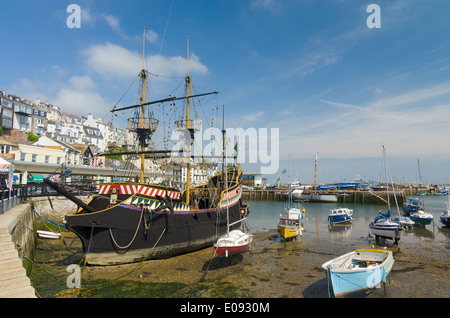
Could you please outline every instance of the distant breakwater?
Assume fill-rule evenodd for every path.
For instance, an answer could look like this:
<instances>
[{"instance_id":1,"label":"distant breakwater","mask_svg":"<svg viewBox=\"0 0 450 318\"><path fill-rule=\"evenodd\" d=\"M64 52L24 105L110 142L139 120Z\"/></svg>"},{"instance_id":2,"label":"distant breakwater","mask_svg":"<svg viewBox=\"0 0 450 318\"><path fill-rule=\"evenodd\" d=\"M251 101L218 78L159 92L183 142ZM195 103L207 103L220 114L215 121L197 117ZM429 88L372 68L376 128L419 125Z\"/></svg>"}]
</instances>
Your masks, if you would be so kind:
<instances>
[{"instance_id":1,"label":"distant breakwater","mask_svg":"<svg viewBox=\"0 0 450 318\"><path fill-rule=\"evenodd\" d=\"M321 194L332 194L337 195L337 203L343 203L368 204L386 204L388 192L386 191L373 191L351 190L346 190L344 191L317 191ZM289 190L279 189L244 189L242 193L242 200L269 201L286 201L288 197L286 194ZM405 201L406 191L402 190L396 191L395 195L391 192L389 192L390 203L395 205L395 199L400 205ZM304 191L305 195L310 192Z\"/></svg>"}]
</instances>

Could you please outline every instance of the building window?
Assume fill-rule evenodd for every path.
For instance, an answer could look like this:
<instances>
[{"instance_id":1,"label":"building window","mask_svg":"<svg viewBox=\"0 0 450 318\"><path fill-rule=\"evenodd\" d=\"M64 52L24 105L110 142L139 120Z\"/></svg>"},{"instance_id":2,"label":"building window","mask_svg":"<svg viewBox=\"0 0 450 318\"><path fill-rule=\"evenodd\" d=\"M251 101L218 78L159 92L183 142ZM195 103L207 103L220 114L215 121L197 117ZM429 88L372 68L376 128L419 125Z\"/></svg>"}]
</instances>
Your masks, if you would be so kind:
<instances>
[{"instance_id":1,"label":"building window","mask_svg":"<svg viewBox=\"0 0 450 318\"><path fill-rule=\"evenodd\" d=\"M32 162L36 162L37 155L36 154L32 154Z\"/></svg>"},{"instance_id":2,"label":"building window","mask_svg":"<svg viewBox=\"0 0 450 318\"><path fill-rule=\"evenodd\" d=\"M25 161L26 157L26 154L24 153L20 153L20 159L21 161Z\"/></svg>"},{"instance_id":3,"label":"building window","mask_svg":"<svg viewBox=\"0 0 450 318\"><path fill-rule=\"evenodd\" d=\"M57 164L59 165L61 162L61 157L57 157Z\"/></svg>"},{"instance_id":4,"label":"building window","mask_svg":"<svg viewBox=\"0 0 450 318\"><path fill-rule=\"evenodd\" d=\"M45 158L45 163L49 163L49 160L50 156L46 155Z\"/></svg>"}]
</instances>

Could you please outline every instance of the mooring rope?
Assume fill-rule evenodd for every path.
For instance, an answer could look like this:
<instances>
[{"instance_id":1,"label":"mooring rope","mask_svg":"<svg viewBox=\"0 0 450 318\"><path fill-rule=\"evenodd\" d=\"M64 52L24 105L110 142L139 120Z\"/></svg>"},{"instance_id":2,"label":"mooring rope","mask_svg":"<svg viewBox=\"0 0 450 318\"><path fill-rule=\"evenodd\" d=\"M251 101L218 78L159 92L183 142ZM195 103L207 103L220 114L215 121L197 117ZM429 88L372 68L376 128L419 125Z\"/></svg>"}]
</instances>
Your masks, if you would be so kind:
<instances>
[{"instance_id":1,"label":"mooring rope","mask_svg":"<svg viewBox=\"0 0 450 318\"><path fill-rule=\"evenodd\" d=\"M112 230L113 229L109 228L109 232L112 239L116 247L117 247L120 249L126 249L130 247L134 241L136 237L141 223L144 210L144 208L141 209L141 214L139 220L135 233L130 243L123 247L119 245L118 244L115 239L113 235Z\"/></svg>"},{"instance_id":2,"label":"mooring rope","mask_svg":"<svg viewBox=\"0 0 450 318\"><path fill-rule=\"evenodd\" d=\"M42 218L46 221L50 223L59 227L67 228L65 227L67 226L60 224L56 223L46 218L41 214L39 213L35 207L33 207L33 209L35 212L36 213Z\"/></svg>"}]
</instances>

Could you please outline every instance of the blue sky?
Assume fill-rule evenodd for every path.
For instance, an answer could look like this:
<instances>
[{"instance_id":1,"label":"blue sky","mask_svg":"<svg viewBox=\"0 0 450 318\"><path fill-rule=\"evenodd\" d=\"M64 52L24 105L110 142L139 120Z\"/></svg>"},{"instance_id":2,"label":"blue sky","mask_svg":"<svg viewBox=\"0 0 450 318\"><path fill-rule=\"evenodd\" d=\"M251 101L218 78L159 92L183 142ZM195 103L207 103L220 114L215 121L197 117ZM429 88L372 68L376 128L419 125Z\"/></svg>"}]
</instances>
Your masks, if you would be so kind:
<instances>
[{"instance_id":1,"label":"blue sky","mask_svg":"<svg viewBox=\"0 0 450 318\"><path fill-rule=\"evenodd\" d=\"M146 66L152 73L166 76L150 88L152 98L160 98L179 84L186 72L186 38L190 38L190 73L199 92L214 90L220 91L218 103L226 105L227 127L280 128L280 169L289 167L288 158L291 153L293 169L304 183L314 182L314 154L319 152L319 182L331 182L360 176L366 179L381 178L381 144L386 146L393 177L398 181L414 182L418 180L417 158L421 161L422 182L450 183L450 25L449 20L450 2L445 0L371 0L208 0L104 1L82 0L60 1L4 0L0 23L2 69L0 79L0 88L11 94L17 94L32 100L38 97L58 105L65 111L85 116L89 111L97 116L105 116L141 69L143 25L147 27ZM67 28L66 21L69 15L66 10L71 3L81 7L81 28ZM371 2L380 6L381 28L368 28L366 21L370 14L365 10ZM136 102L135 97L122 101L123 106ZM257 170L257 166L247 166L251 170Z\"/></svg>"}]
</instances>

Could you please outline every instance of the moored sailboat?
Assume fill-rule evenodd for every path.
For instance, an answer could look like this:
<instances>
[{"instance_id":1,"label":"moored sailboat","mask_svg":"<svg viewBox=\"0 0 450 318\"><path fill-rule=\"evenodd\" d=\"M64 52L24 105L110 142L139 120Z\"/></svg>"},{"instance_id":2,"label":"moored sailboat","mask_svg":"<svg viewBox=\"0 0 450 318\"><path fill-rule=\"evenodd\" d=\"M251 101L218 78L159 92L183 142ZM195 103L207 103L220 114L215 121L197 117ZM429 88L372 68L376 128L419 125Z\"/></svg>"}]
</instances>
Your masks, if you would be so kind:
<instances>
[{"instance_id":1,"label":"moored sailboat","mask_svg":"<svg viewBox=\"0 0 450 318\"><path fill-rule=\"evenodd\" d=\"M292 188L289 188L288 199L288 206L286 209L284 215L280 214L279 220L277 226L278 231L281 237L285 240L295 238L302 234L303 229L301 225L301 221L303 218L304 209L300 210L299 208L295 207L293 203Z\"/></svg>"},{"instance_id":2,"label":"moored sailboat","mask_svg":"<svg viewBox=\"0 0 450 318\"><path fill-rule=\"evenodd\" d=\"M220 257L227 257L231 255L242 253L248 250L251 246L253 240L253 236L250 232L246 223L245 217L242 219L230 224L229 212L229 208L227 206L226 210L227 216L227 233L219 238L214 245L215 253ZM225 134L225 129L222 130L224 143L223 144L223 154L224 152L223 162L225 167L225 171L228 171L227 166L226 157ZM240 223L240 229L230 230L231 226L236 225L234 224ZM228 184L227 180L228 174L226 172L225 177L226 184Z\"/></svg>"},{"instance_id":3,"label":"moored sailboat","mask_svg":"<svg viewBox=\"0 0 450 318\"><path fill-rule=\"evenodd\" d=\"M379 210L379 214L374 220L369 223L369 228L372 234L374 234L377 241L379 237L393 240L396 244L400 239L403 229L402 225L396 222L391 219L391 208L390 203L389 188L387 174L387 164L385 147L382 145L383 152L383 156L385 168L386 181L387 185L387 201L388 209L387 213L382 213ZM398 205L397 208L398 211Z\"/></svg>"}]
</instances>

